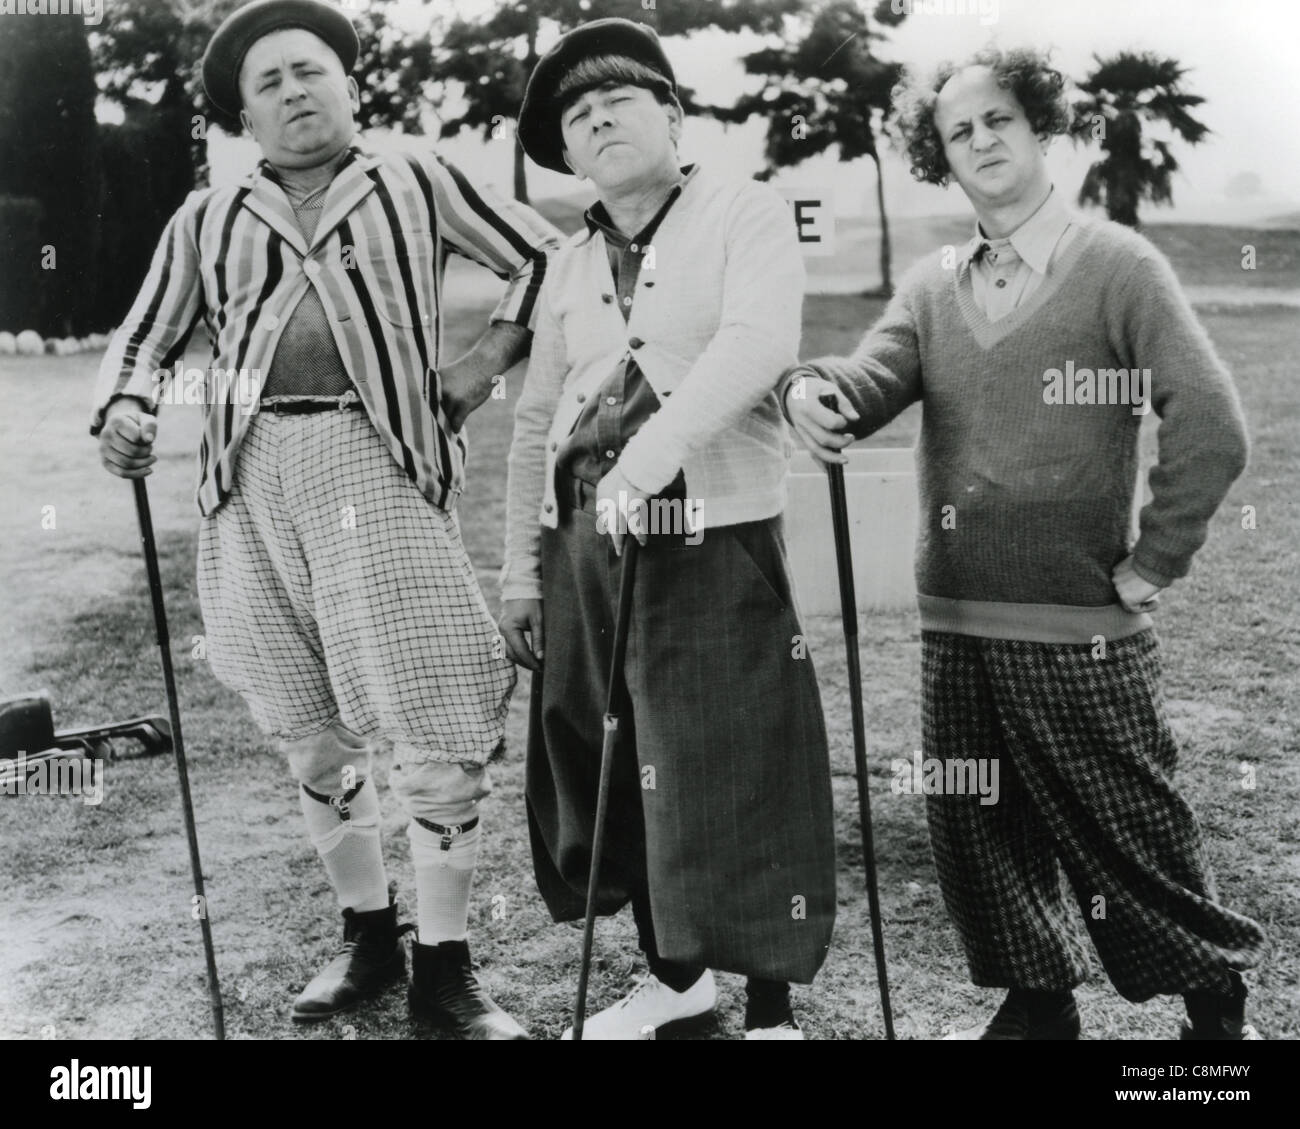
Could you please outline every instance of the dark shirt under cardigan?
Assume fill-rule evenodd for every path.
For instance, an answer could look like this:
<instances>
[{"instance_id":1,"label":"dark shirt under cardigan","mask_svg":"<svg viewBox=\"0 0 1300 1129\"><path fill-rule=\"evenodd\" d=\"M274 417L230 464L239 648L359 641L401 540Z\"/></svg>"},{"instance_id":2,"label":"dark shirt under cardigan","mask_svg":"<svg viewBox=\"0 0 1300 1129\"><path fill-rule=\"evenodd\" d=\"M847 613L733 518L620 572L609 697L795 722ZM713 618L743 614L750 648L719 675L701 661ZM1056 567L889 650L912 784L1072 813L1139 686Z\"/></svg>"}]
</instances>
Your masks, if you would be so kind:
<instances>
[{"instance_id":1,"label":"dark shirt under cardigan","mask_svg":"<svg viewBox=\"0 0 1300 1129\"><path fill-rule=\"evenodd\" d=\"M659 407L661 402L633 356L629 356L600 388L598 394L590 398L557 455L557 481L567 476L593 488L616 464L625 444ZM681 184L674 187L664 204L643 229L629 239L613 223L603 203L598 202L583 216L591 233L601 232L605 241L612 279L612 290L602 294L602 301L616 303L626 323L629 319L634 296L643 268L647 251L660 224L680 196ZM684 494L684 477L680 470L676 479L661 494L670 497ZM644 286L654 286L654 280L645 280Z\"/></svg>"}]
</instances>

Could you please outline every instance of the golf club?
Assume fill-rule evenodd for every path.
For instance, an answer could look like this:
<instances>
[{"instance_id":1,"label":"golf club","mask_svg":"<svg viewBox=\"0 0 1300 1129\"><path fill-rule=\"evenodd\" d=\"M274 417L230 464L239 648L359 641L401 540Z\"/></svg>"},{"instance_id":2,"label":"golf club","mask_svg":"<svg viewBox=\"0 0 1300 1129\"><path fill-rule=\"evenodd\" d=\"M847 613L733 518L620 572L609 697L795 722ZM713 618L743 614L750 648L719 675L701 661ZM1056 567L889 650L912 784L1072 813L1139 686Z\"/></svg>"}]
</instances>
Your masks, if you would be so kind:
<instances>
[{"instance_id":1,"label":"golf club","mask_svg":"<svg viewBox=\"0 0 1300 1129\"><path fill-rule=\"evenodd\" d=\"M225 1040L223 1010L204 886L179 713L179 705L169 647L169 636L147 489L143 478L133 479L134 494L152 603L157 639L160 652L171 723L171 733L180 787L195 893L200 899L200 922L206 957L209 992L216 1040Z\"/></svg>"},{"instance_id":2,"label":"golf club","mask_svg":"<svg viewBox=\"0 0 1300 1129\"><path fill-rule=\"evenodd\" d=\"M828 476L848 674L856 777L866 879L874 951L886 1036L891 1041L895 1039L887 978L873 837L866 755L856 600L846 493L842 466L836 462L825 465ZM832 410L839 410L835 394L819 396L819 402Z\"/></svg>"},{"instance_id":3,"label":"golf club","mask_svg":"<svg viewBox=\"0 0 1300 1129\"><path fill-rule=\"evenodd\" d=\"M625 541L606 707L603 722L603 739L581 956L573 1029L574 1041L581 1041L585 1022L586 1000L594 931L595 913L614 754L619 730L619 718L616 711L623 671L639 545L636 537L629 534Z\"/></svg>"}]
</instances>

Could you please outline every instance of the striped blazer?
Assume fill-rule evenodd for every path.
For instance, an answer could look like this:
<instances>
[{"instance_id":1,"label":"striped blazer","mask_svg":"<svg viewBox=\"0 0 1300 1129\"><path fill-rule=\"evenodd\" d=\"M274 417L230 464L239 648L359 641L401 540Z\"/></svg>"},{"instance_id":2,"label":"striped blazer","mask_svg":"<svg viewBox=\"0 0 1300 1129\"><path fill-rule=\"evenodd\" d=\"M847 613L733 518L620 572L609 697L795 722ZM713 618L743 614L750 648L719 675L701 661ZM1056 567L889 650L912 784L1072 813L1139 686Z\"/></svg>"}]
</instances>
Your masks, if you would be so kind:
<instances>
[{"instance_id":1,"label":"striped blazer","mask_svg":"<svg viewBox=\"0 0 1300 1129\"><path fill-rule=\"evenodd\" d=\"M199 455L198 505L204 516L213 513L229 495L237 454L284 326L309 286L316 287L341 357L371 419L397 462L429 501L450 509L463 487L466 436L452 431L440 406L441 293L446 259L453 252L482 264L510 283L490 318L532 327L549 251L558 245L557 232L531 209L472 186L457 169L430 153L375 153L356 140L327 192L315 236L309 245L298 228L291 204L266 161L238 185L192 191L164 229L148 275L126 319L113 336L99 371L91 435L102 430L106 409L119 397L136 397L155 413L193 329L202 319L212 348L211 367L203 396L205 419ZM231 395L237 377L244 396Z\"/></svg>"}]
</instances>

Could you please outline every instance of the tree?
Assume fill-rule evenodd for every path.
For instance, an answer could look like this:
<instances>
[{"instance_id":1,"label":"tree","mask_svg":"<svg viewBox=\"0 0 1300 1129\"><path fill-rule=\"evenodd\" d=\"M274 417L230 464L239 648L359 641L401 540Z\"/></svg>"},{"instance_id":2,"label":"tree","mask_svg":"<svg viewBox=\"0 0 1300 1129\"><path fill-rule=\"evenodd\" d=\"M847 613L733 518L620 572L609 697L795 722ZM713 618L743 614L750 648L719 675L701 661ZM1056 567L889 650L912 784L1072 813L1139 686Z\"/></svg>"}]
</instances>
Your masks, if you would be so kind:
<instances>
[{"instance_id":1,"label":"tree","mask_svg":"<svg viewBox=\"0 0 1300 1129\"><path fill-rule=\"evenodd\" d=\"M197 180L206 180L206 130L213 125L233 137L243 133L237 116L227 114L209 101L202 86L200 62L208 41L223 19L248 0L114 0L114 17L97 32L95 57L101 93L134 115L137 123L152 118L169 138L188 147L194 175L177 189L180 200ZM359 128L388 127L417 134L422 132L421 111L431 94L434 75L431 39L427 33L407 35L391 23L388 12L395 0L373 0L368 7L349 12L357 29L361 49L354 72L360 91Z\"/></svg>"},{"instance_id":2,"label":"tree","mask_svg":"<svg viewBox=\"0 0 1300 1129\"><path fill-rule=\"evenodd\" d=\"M39 258L32 258L30 240L21 260L8 259L17 248L12 244L4 246L6 286L37 291L25 308L39 310L39 331L44 334L85 334L91 327L97 258L97 225L95 221L98 175L94 109L95 87L85 22L75 15L49 15L38 18L8 18L0 43L0 196L39 202L39 209L7 204L7 214L40 215Z\"/></svg>"},{"instance_id":3,"label":"tree","mask_svg":"<svg viewBox=\"0 0 1300 1129\"><path fill-rule=\"evenodd\" d=\"M836 146L841 162L869 156L875 165L878 209L881 223L880 265L882 294L892 294L891 247L877 139L891 108L890 93L903 71L899 63L883 61L873 55L872 45L886 37L873 28L865 10L852 0L830 0L799 25L790 28L784 45L757 50L743 59L746 72L764 78L759 90L741 97L733 107L709 109L721 121L742 122L757 113L769 121L765 147L766 177ZM875 22L894 27L905 18L906 8L894 13L889 0L879 0L874 15Z\"/></svg>"},{"instance_id":4,"label":"tree","mask_svg":"<svg viewBox=\"0 0 1300 1129\"><path fill-rule=\"evenodd\" d=\"M113 265L104 275L99 305L104 323L119 321L147 270L154 245L168 219L193 187L207 180L207 145L209 128L237 137L243 131L239 119L213 106L202 87L200 58L220 22L246 0L114 0L113 17L94 33L94 60L101 95L124 110L124 124L99 127L105 172L99 195L104 261ZM408 35L390 24L387 1L376 0L366 10L352 12L362 48L354 72L360 91L359 126L385 126L413 133L422 133L421 115L433 80L433 55L429 34Z\"/></svg>"},{"instance_id":5,"label":"tree","mask_svg":"<svg viewBox=\"0 0 1300 1129\"><path fill-rule=\"evenodd\" d=\"M1099 141L1104 157L1089 168L1079 194L1080 204L1104 204L1109 219L1138 228L1138 207L1143 198L1157 204L1172 202L1171 176L1180 168L1171 150L1172 140L1146 138L1143 125L1161 125L1188 144L1197 144L1211 131L1187 112L1205 99L1183 91L1182 80L1187 71L1173 58L1161 58L1151 52L1122 52L1105 59L1094 55L1096 66L1079 87L1084 97L1075 103L1071 134L1076 142Z\"/></svg>"},{"instance_id":6,"label":"tree","mask_svg":"<svg viewBox=\"0 0 1300 1129\"><path fill-rule=\"evenodd\" d=\"M485 140L510 138L528 79L540 58L538 46L544 34L552 36L594 19L632 14L666 38L712 27L731 33L746 29L761 32L779 31L784 17L799 10L802 0L720 0L710 3L686 3L681 0L666 0L661 10L653 0L644 1L639 10L628 0L503 0L491 14L475 23L458 18L445 29L437 52L439 73L453 84L466 105L462 113L443 122L440 137L452 137L465 128L482 130ZM524 154L516 143L514 153L514 195L519 201L529 202ZM684 108L696 108L688 91L682 91ZM441 102L448 102L450 91L444 90Z\"/></svg>"},{"instance_id":7,"label":"tree","mask_svg":"<svg viewBox=\"0 0 1300 1129\"><path fill-rule=\"evenodd\" d=\"M239 0L114 0L113 17L97 28L93 37L95 65L101 96L122 109L133 130L150 138L146 167L136 171L139 176L154 176L159 182L159 205L166 220L197 182L206 179L206 140L208 123L231 124L205 102L198 65L207 42L220 22L239 5Z\"/></svg>"}]
</instances>

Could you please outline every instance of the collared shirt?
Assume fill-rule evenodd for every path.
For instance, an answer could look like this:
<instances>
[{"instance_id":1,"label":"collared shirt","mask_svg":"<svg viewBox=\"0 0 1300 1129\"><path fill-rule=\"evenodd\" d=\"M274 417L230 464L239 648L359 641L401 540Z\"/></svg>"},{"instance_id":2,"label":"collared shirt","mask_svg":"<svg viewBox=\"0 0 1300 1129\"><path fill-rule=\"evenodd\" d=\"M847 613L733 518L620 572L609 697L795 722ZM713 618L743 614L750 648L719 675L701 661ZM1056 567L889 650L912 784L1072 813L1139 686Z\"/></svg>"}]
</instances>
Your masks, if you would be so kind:
<instances>
[{"instance_id":1,"label":"collared shirt","mask_svg":"<svg viewBox=\"0 0 1300 1129\"><path fill-rule=\"evenodd\" d=\"M661 404L633 355L627 357L587 402L569 437L562 443L556 460L559 471L594 486L613 468L626 443ZM601 293L602 302L615 305L626 323L629 319L642 265L653 252L652 239L665 215L682 193L682 183L675 185L663 205L641 231L629 239L615 226L602 202L598 202L583 215L592 236L599 233L605 242L614 289ZM694 170L689 165L681 171L686 178Z\"/></svg>"},{"instance_id":2,"label":"collared shirt","mask_svg":"<svg viewBox=\"0 0 1300 1129\"><path fill-rule=\"evenodd\" d=\"M1054 187L1038 209L1005 239L988 239L978 225L976 234L965 247L958 263L959 269L968 269L975 302L991 321L997 321L1026 301L1042 284L1054 256L1064 250L1078 229L1077 217L1070 211Z\"/></svg>"},{"instance_id":3,"label":"collared shirt","mask_svg":"<svg viewBox=\"0 0 1300 1129\"><path fill-rule=\"evenodd\" d=\"M309 286L286 324L261 393L262 402L274 396L297 396L338 397L353 388L330 330L328 316L315 289ZM327 185L323 185L303 202L293 202L295 220L308 243L312 241L322 213Z\"/></svg>"},{"instance_id":4,"label":"collared shirt","mask_svg":"<svg viewBox=\"0 0 1300 1129\"><path fill-rule=\"evenodd\" d=\"M310 241L295 222L292 206L264 163L239 185L193 191L168 223L135 303L114 335L101 365L91 432L98 435L108 405L125 395L156 405L159 382L180 357L193 326L204 321L212 348L212 376L199 455L198 504L208 516L229 496L238 451L286 323L310 287L319 297L348 376L394 458L430 502L450 509L464 484L465 435L451 430L441 409L437 369L442 343L441 294L446 257L454 252L486 266L509 284L490 318L532 327L549 251L558 245L557 233L532 210L471 185L458 170L430 153L374 154L356 141L327 192L320 221ZM246 395L229 394L236 384Z\"/></svg>"}]
</instances>

